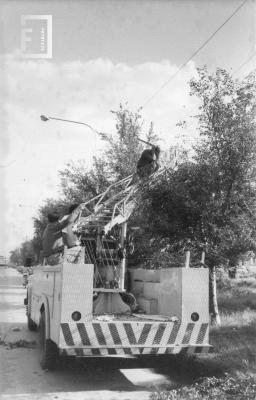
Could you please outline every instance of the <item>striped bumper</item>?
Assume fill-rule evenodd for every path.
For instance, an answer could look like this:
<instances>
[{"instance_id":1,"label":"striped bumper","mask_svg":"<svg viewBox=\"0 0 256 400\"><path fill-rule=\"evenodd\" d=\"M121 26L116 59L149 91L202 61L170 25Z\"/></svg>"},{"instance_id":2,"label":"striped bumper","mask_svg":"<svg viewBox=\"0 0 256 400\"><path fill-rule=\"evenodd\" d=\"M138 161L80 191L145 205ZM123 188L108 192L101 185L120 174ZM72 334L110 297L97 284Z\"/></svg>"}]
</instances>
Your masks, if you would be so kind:
<instances>
[{"instance_id":1,"label":"striped bumper","mask_svg":"<svg viewBox=\"0 0 256 400\"><path fill-rule=\"evenodd\" d=\"M182 324L175 322L130 322L116 321L113 322L67 323L61 323L60 338L59 348L63 354L81 356L94 356L140 354L176 354L182 352L191 354L207 352L211 351L211 346L208 345L208 335L209 323L194 323Z\"/></svg>"},{"instance_id":2,"label":"striped bumper","mask_svg":"<svg viewBox=\"0 0 256 400\"><path fill-rule=\"evenodd\" d=\"M147 348L138 348L134 347L126 348L91 348L93 349L77 348L61 349L61 353L63 356L67 356L88 357L97 356L126 355L146 355L181 354L189 354L187 355L195 354L199 354L208 353L212 352L212 346L189 346L185 347L179 346L165 348L161 347Z\"/></svg>"}]
</instances>

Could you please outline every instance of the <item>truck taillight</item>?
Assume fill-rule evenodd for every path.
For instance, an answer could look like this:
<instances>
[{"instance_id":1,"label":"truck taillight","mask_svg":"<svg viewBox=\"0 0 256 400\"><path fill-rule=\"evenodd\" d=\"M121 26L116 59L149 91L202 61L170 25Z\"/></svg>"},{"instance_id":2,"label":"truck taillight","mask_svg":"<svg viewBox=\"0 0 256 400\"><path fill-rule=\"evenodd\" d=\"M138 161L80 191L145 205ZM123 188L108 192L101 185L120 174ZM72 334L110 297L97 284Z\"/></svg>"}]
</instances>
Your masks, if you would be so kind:
<instances>
[{"instance_id":1,"label":"truck taillight","mask_svg":"<svg viewBox=\"0 0 256 400\"><path fill-rule=\"evenodd\" d=\"M81 313L78 311L74 311L76 312L73 312L71 316L74 321L79 321L81 318Z\"/></svg>"},{"instance_id":2,"label":"truck taillight","mask_svg":"<svg viewBox=\"0 0 256 400\"><path fill-rule=\"evenodd\" d=\"M193 312L191 315L191 319L193 322L197 322L199 319L199 314L197 312Z\"/></svg>"}]
</instances>

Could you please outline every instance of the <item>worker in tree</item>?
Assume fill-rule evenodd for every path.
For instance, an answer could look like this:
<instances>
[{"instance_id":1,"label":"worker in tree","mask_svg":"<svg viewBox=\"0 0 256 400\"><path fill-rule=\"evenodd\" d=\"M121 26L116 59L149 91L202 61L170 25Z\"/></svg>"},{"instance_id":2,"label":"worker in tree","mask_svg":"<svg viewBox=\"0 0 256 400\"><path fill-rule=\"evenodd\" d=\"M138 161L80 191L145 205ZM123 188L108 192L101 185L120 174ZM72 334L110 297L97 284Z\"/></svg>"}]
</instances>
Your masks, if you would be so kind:
<instances>
[{"instance_id":1,"label":"worker in tree","mask_svg":"<svg viewBox=\"0 0 256 400\"><path fill-rule=\"evenodd\" d=\"M160 150L159 146L152 146L152 149L147 149L143 151L139 160L137 164L137 173L140 178L145 178L149 177L152 173L156 172L159 168L159 160Z\"/></svg>"},{"instance_id":2,"label":"worker in tree","mask_svg":"<svg viewBox=\"0 0 256 400\"><path fill-rule=\"evenodd\" d=\"M69 214L65 216L60 220L59 216L55 214L48 214L48 223L44 231L42 239L43 255L46 259L46 263L50 265L54 265L63 262L64 251L64 247L68 242L68 236L67 232L69 232L77 218L81 210L81 206L77 206L74 211L70 206ZM70 251L70 249L67 249L67 262L76 262L79 257L79 251L82 247L74 245L73 247L76 247L76 255L74 258L73 255L74 251ZM64 234L63 231L66 227L66 231Z\"/></svg>"}]
</instances>

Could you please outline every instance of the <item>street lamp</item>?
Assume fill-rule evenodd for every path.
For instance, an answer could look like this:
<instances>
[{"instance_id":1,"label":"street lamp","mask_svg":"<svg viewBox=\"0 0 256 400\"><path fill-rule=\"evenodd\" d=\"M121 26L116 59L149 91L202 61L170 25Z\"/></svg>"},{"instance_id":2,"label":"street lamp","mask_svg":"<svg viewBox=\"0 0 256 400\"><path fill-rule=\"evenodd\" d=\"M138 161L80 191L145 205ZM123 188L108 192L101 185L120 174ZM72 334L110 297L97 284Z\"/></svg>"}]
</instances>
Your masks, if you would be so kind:
<instances>
[{"instance_id":1,"label":"street lamp","mask_svg":"<svg viewBox=\"0 0 256 400\"><path fill-rule=\"evenodd\" d=\"M93 131L99 134L101 132L99 132L90 126L90 125L83 122L74 121L70 120L62 119L63 118L48 117L50 116L46 117L45 115L41 115L40 117L43 122L45 122L49 120L55 120L67 122L78 124L84 125L88 127Z\"/></svg>"},{"instance_id":2,"label":"street lamp","mask_svg":"<svg viewBox=\"0 0 256 400\"><path fill-rule=\"evenodd\" d=\"M40 116L40 117L43 122L45 122L49 120L54 120L61 121L78 124L84 125L88 127L94 132L101 135L106 135L106 133L103 133L98 131L89 125L89 124L82 122L70 120L59 118L51 117L43 115ZM155 146L148 142L141 139L136 135L138 140L141 142L146 144L154 148Z\"/></svg>"}]
</instances>

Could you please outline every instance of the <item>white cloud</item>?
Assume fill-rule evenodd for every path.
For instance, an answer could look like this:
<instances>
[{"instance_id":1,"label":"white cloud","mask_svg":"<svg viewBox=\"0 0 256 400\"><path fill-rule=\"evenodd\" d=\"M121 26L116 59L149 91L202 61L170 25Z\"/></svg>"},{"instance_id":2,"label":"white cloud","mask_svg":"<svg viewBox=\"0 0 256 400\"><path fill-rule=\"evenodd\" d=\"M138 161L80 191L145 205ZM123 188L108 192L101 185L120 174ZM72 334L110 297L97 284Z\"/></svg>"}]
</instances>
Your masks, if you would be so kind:
<instances>
[{"instance_id":1,"label":"white cloud","mask_svg":"<svg viewBox=\"0 0 256 400\"><path fill-rule=\"evenodd\" d=\"M110 60L98 59L86 62L76 61L58 64L53 61L23 60L10 55L6 60L4 71L7 93L3 106L6 122L4 142L9 142L9 152L4 162L6 164L10 163L9 167L5 168L5 192L8 202L8 242L4 250L9 250L32 234L32 217L42 200L50 196L57 196L58 172L68 160L85 158L90 163L91 158L98 150L101 144L98 138L88 129L82 126L67 124L55 121L41 122L39 116L42 114L85 122L104 132L113 132L115 124L110 110L117 109L120 103L128 102L128 107L134 111L147 101L157 89L177 71L177 67L166 60L160 63L150 62L134 66L122 64L113 64ZM142 111L145 132L148 128L151 120L155 123L155 130L167 144L172 143L179 130L175 125L177 121L182 120L195 113L196 103L189 95L188 81L196 73L194 63L190 62ZM194 123L191 122L188 138L194 131Z\"/></svg>"}]
</instances>

